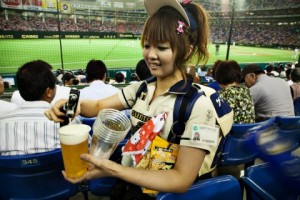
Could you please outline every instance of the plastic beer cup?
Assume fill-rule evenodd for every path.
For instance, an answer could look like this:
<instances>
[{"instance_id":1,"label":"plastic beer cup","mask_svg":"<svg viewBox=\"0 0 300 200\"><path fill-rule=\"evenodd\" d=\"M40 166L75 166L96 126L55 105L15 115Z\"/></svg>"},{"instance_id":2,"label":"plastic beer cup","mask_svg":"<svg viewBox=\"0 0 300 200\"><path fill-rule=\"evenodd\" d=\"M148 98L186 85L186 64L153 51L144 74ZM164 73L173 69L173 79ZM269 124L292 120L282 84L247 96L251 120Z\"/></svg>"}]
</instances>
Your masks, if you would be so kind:
<instances>
[{"instance_id":1,"label":"plastic beer cup","mask_svg":"<svg viewBox=\"0 0 300 200\"><path fill-rule=\"evenodd\" d=\"M93 131L92 142L90 150L90 154L103 159L109 159L119 144L126 136L131 127L131 122L129 118L122 112L114 109L104 109L99 112L97 117L93 126Z\"/></svg>"},{"instance_id":2,"label":"plastic beer cup","mask_svg":"<svg viewBox=\"0 0 300 200\"><path fill-rule=\"evenodd\" d=\"M88 166L86 162L80 159L80 155L84 153L88 153L88 139L89 131L91 130L90 126L82 124L70 124L72 125L67 125L60 128L58 130L60 140L63 159L65 171L68 177L72 178L76 178L80 177L86 173L87 172L87 168Z\"/></svg>"}]
</instances>

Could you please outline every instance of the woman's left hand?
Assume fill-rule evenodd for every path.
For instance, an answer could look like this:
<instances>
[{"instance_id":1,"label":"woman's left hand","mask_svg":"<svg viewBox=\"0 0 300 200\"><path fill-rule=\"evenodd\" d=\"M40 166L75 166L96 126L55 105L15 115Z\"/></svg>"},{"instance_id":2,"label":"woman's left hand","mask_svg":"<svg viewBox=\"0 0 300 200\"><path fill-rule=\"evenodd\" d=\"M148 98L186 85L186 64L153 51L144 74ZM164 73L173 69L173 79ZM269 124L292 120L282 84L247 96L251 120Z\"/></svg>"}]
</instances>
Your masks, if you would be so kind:
<instances>
[{"instance_id":1,"label":"woman's left hand","mask_svg":"<svg viewBox=\"0 0 300 200\"><path fill-rule=\"evenodd\" d=\"M114 172L116 172L112 169L119 164L107 159L100 159L89 154L82 154L80 158L90 164L87 171L83 176L76 179L68 178L64 170L62 173L65 179L70 182L74 184L84 181L97 178L112 176L114 176Z\"/></svg>"}]
</instances>

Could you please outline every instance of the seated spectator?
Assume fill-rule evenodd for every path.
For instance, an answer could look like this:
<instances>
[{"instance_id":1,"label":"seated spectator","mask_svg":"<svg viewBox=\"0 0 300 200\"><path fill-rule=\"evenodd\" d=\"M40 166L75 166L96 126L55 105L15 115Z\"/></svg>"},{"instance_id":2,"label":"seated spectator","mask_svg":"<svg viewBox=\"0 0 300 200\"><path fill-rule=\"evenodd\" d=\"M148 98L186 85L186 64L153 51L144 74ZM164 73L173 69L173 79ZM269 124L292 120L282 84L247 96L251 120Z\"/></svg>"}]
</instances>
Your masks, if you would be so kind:
<instances>
[{"instance_id":1,"label":"seated spectator","mask_svg":"<svg viewBox=\"0 0 300 200\"><path fill-rule=\"evenodd\" d=\"M265 67L265 71L266 75L270 76L274 76L273 72L272 74L273 68L273 66L272 65L268 65Z\"/></svg>"},{"instance_id":2,"label":"seated spectator","mask_svg":"<svg viewBox=\"0 0 300 200\"><path fill-rule=\"evenodd\" d=\"M25 101L19 109L3 115L0 118L0 155L17 155L37 153L53 150L56 148L60 148L60 144L57 132L59 124L49 120L44 114L44 111L52 107L50 103L54 98L56 91L56 78L52 72L49 64L40 60L29 62L18 69L16 74L17 86L21 96Z\"/></svg>"},{"instance_id":3,"label":"seated spectator","mask_svg":"<svg viewBox=\"0 0 300 200\"><path fill-rule=\"evenodd\" d=\"M67 72L63 75L62 80L65 86L67 86L78 85L79 83L79 82L76 78L73 73L69 72Z\"/></svg>"},{"instance_id":4,"label":"seated spectator","mask_svg":"<svg viewBox=\"0 0 300 200\"><path fill-rule=\"evenodd\" d=\"M291 66L290 68L287 68L286 71L286 80L288 84L288 85L292 85L293 83L292 79L291 81L291 76L290 75L292 70Z\"/></svg>"},{"instance_id":5,"label":"seated spectator","mask_svg":"<svg viewBox=\"0 0 300 200\"><path fill-rule=\"evenodd\" d=\"M63 98L64 99L68 99L69 97L70 90L71 88L66 86L56 85L56 93L54 98L51 103L53 106L55 103L55 102ZM21 96L19 90L15 90L12 95L11 99L11 103L18 104L16 105L21 106L25 101Z\"/></svg>"},{"instance_id":6,"label":"seated spectator","mask_svg":"<svg viewBox=\"0 0 300 200\"><path fill-rule=\"evenodd\" d=\"M114 80L113 84L125 84L126 82L125 81L125 77L123 73L119 72L118 71L115 75L115 82Z\"/></svg>"},{"instance_id":7,"label":"seated spectator","mask_svg":"<svg viewBox=\"0 0 300 200\"><path fill-rule=\"evenodd\" d=\"M18 105L13 103L7 102L9 101L0 100L0 116L4 114L17 109L18 107ZM2 95L4 93L5 89L2 77L0 75L0 95Z\"/></svg>"},{"instance_id":8,"label":"seated spectator","mask_svg":"<svg viewBox=\"0 0 300 200\"><path fill-rule=\"evenodd\" d=\"M213 79L213 82L211 82L206 86L208 86L216 90L217 91L219 91L221 88L216 80L215 73L218 65L221 60L217 60L213 65L211 68L211 75Z\"/></svg>"},{"instance_id":9,"label":"seated spectator","mask_svg":"<svg viewBox=\"0 0 300 200\"><path fill-rule=\"evenodd\" d=\"M139 81L148 79L148 78L152 77L152 75L144 59L141 59L137 64L136 66L135 73L131 74L131 83Z\"/></svg>"},{"instance_id":10,"label":"seated spectator","mask_svg":"<svg viewBox=\"0 0 300 200\"><path fill-rule=\"evenodd\" d=\"M82 69L78 69L77 72L77 76L75 77L79 80L80 84L85 84L86 82L86 77L85 73Z\"/></svg>"},{"instance_id":11,"label":"seated spectator","mask_svg":"<svg viewBox=\"0 0 300 200\"><path fill-rule=\"evenodd\" d=\"M253 100L250 94L250 90L245 86L240 84L241 78L241 72L239 64L236 61L233 60L229 61L222 61L218 63L215 74L216 80L221 88L219 91L220 95L229 103L234 112L234 123L255 123L255 116L254 105Z\"/></svg>"},{"instance_id":12,"label":"seated spectator","mask_svg":"<svg viewBox=\"0 0 300 200\"><path fill-rule=\"evenodd\" d=\"M294 68L291 72L291 80L294 82L292 83L294 84L290 85L291 89L291 93L294 101L296 99L299 97L300 97L300 68Z\"/></svg>"},{"instance_id":13,"label":"seated spectator","mask_svg":"<svg viewBox=\"0 0 300 200\"><path fill-rule=\"evenodd\" d=\"M283 64L281 63L279 64L277 70L278 68L277 72L279 73L279 77L284 78L286 78L286 71Z\"/></svg>"},{"instance_id":14,"label":"seated spectator","mask_svg":"<svg viewBox=\"0 0 300 200\"><path fill-rule=\"evenodd\" d=\"M63 82L62 78L64 74L63 70L61 69L57 69L56 74L57 80L57 84L63 84Z\"/></svg>"},{"instance_id":15,"label":"seated spectator","mask_svg":"<svg viewBox=\"0 0 300 200\"><path fill-rule=\"evenodd\" d=\"M119 89L111 85L105 83L107 72L107 68L105 64L100 60L90 60L87 65L86 68L86 79L89 86L86 87L80 90L80 99L92 99L96 100L97 99L101 99L112 95L118 93Z\"/></svg>"},{"instance_id":16,"label":"seated spectator","mask_svg":"<svg viewBox=\"0 0 300 200\"><path fill-rule=\"evenodd\" d=\"M187 73L191 75L193 78L193 82L196 83L200 84L200 77L198 76L196 72L196 68L195 65L191 64L189 64L187 68Z\"/></svg>"},{"instance_id":17,"label":"seated spectator","mask_svg":"<svg viewBox=\"0 0 300 200\"><path fill-rule=\"evenodd\" d=\"M130 81L131 79L130 84L135 83L140 81L139 78L136 73L132 73L130 77Z\"/></svg>"},{"instance_id":18,"label":"seated spectator","mask_svg":"<svg viewBox=\"0 0 300 200\"><path fill-rule=\"evenodd\" d=\"M279 74L275 69L275 68L271 63L269 66L268 64L265 68L265 71L266 75L271 76L273 76L278 77L279 75Z\"/></svg>"},{"instance_id":19,"label":"seated spectator","mask_svg":"<svg viewBox=\"0 0 300 200\"><path fill-rule=\"evenodd\" d=\"M70 89L72 88L65 86L61 85L61 83L60 82L56 82L56 93L54 98L51 103L52 105L57 101L63 98L64 99L68 99L69 97ZM19 90L15 90L13 93L10 101L12 102L10 103L18 104L16 105L21 106L25 101L21 96ZM62 70L58 70L60 74L61 72L62 74ZM50 64L51 69L52 71L52 67Z\"/></svg>"},{"instance_id":20,"label":"seated spectator","mask_svg":"<svg viewBox=\"0 0 300 200\"><path fill-rule=\"evenodd\" d=\"M250 93L253 99L255 108L256 121L262 121L275 116L294 116L294 107L289 85L284 80L280 78L272 77L267 76L264 72L258 65L254 64L249 64L243 68L242 73L242 77L245 82L246 86L250 88Z\"/></svg>"}]
</instances>

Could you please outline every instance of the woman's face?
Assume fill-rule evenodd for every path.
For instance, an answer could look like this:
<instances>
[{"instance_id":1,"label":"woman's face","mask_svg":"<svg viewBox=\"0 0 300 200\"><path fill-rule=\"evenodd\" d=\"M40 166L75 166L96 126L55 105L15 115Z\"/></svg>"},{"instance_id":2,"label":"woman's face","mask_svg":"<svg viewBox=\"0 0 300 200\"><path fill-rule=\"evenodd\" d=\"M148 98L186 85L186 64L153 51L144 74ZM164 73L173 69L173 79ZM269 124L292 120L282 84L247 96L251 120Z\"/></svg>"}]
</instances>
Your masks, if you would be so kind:
<instances>
[{"instance_id":1,"label":"woman's face","mask_svg":"<svg viewBox=\"0 0 300 200\"><path fill-rule=\"evenodd\" d=\"M145 41L143 48L143 56L145 60L146 61L152 75L157 77L158 78L164 78L168 76L172 75L175 73L174 60L175 58L174 53L171 48L171 46L169 42L164 43L160 43L156 46L152 45L147 41Z\"/></svg>"}]
</instances>

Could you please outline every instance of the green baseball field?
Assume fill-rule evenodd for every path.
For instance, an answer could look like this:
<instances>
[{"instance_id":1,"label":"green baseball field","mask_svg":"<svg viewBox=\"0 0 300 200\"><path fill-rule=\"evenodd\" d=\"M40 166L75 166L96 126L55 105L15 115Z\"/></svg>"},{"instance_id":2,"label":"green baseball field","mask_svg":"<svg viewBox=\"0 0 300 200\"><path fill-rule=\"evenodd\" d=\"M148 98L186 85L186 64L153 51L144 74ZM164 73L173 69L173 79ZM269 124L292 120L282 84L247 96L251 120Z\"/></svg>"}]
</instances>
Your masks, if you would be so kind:
<instances>
[{"instance_id":1,"label":"green baseball field","mask_svg":"<svg viewBox=\"0 0 300 200\"><path fill-rule=\"evenodd\" d=\"M139 40L135 39L127 40L129 39L64 39L60 41L56 39L2 39L0 42L0 74L11 73L15 73L18 67L27 62L32 60L41 59L51 64L56 69L61 68L73 70L76 69L84 69L87 62L91 59L100 59L104 61L109 68L134 68L136 64L142 57L142 51ZM257 47L235 46L231 46L230 49L229 59L237 60L240 64L245 63L270 63L293 62L297 60L292 59L293 50L274 49ZM209 47L210 54L210 58L207 64L210 65L218 59L225 60L226 56L227 46L221 44L219 55L215 56L215 47L212 43Z\"/></svg>"}]
</instances>

